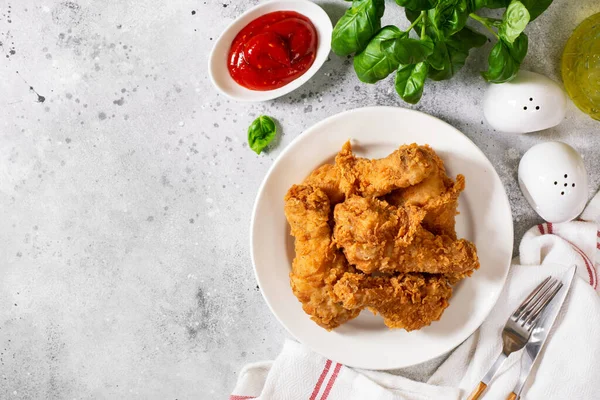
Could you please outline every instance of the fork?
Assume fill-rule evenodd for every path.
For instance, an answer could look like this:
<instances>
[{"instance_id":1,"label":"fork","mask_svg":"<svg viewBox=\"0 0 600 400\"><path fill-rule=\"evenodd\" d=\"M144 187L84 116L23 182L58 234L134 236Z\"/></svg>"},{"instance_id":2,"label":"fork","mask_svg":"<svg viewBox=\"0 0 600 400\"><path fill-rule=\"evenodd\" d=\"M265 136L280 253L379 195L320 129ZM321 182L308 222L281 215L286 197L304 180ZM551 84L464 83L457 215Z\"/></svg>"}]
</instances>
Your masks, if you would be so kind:
<instances>
[{"instance_id":1,"label":"fork","mask_svg":"<svg viewBox=\"0 0 600 400\"><path fill-rule=\"evenodd\" d=\"M510 354L523 348L530 338L533 328L536 324L539 316L541 312L561 288L563 284L557 279L549 276L537 286L534 290L521 304L508 319L503 329L502 334L503 347L502 352L489 370L467 400L477 400L483 394L492 378Z\"/></svg>"}]
</instances>

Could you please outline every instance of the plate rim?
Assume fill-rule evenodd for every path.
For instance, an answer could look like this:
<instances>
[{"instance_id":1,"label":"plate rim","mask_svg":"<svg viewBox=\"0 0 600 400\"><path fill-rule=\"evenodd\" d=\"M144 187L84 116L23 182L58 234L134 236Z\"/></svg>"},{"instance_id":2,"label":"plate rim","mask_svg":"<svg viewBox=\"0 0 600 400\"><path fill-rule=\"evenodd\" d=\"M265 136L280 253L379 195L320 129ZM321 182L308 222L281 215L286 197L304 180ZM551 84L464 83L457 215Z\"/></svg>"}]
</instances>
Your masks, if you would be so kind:
<instances>
[{"instance_id":1,"label":"plate rim","mask_svg":"<svg viewBox=\"0 0 600 400\"><path fill-rule=\"evenodd\" d=\"M249 242L251 259L255 278L260 290L261 294L271 313L285 330L297 341L326 358L331 358L327 355L323 354L302 341L292 332L275 311L264 291L255 261L254 236L257 210L261 199L264 195L266 185L277 166L298 143L308 137L311 132L330 122L331 119L340 118L345 115L360 112L367 113L374 110L387 110L391 112L402 112L419 114L424 118L428 118L444 125L462 136L473 146L473 150L479 153L491 168L492 173L499 182L502 195L502 200L505 204L507 213L510 217L509 231L510 235L510 248L508 260L501 279L502 284L481 321L469 331L461 341L447 348L438 354L417 362L404 363L378 368L366 368L357 364L347 363L342 364L350 367L374 370L386 370L404 368L424 363L442 355L449 353L470 337L486 320L498 301L506 282L512 260L512 253L514 249L514 224L512 216L512 210L506 188L494 166L487 156L469 137L446 121L424 112L407 108L390 106L368 106L354 108L337 113L319 121L304 130L288 144L273 162L259 186L251 214Z\"/></svg>"}]
</instances>

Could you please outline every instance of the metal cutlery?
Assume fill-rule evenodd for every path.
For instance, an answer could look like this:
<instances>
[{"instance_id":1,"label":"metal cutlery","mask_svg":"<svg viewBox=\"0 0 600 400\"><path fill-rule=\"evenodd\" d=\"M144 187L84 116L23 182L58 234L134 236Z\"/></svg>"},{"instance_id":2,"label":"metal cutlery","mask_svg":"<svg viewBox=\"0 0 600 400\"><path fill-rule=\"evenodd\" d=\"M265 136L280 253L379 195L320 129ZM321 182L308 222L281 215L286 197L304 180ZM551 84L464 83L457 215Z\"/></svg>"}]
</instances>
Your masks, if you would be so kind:
<instances>
[{"instance_id":1,"label":"metal cutlery","mask_svg":"<svg viewBox=\"0 0 600 400\"><path fill-rule=\"evenodd\" d=\"M559 313L566 298L573 281L577 268L578 267L574 266L562 275L563 288L557 294L540 316L537 324L533 330L530 338L525 347L523 358L523 363L518 383L512 393L509 395L508 400L518 400L522 390L529 376L534 364L540 353Z\"/></svg>"},{"instance_id":2,"label":"metal cutlery","mask_svg":"<svg viewBox=\"0 0 600 400\"><path fill-rule=\"evenodd\" d=\"M551 277L547 277L521 304L513 313L507 321L502 332L503 348L501 353L492 366L478 385L468 398L468 400L478 400L483 393L491 380L508 356L514 352L523 349L528 341L540 315L546 306L563 286L562 282L555 278Z\"/></svg>"}]
</instances>

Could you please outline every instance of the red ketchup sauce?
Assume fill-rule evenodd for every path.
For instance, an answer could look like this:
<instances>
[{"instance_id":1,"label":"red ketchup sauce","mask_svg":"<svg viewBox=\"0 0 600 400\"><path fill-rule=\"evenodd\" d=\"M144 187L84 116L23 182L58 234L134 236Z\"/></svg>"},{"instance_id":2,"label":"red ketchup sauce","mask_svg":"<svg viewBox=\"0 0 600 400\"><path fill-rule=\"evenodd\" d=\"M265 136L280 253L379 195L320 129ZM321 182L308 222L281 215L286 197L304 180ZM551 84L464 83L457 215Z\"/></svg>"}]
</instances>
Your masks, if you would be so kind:
<instances>
[{"instance_id":1,"label":"red ketchup sauce","mask_svg":"<svg viewBox=\"0 0 600 400\"><path fill-rule=\"evenodd\" d=\"M311 66L315 59L318 42L318 36L315 28L311 21L303 15L292 11L279 11L266 14L252 21L240 31L233 41L228 55L228 70L233 79L240 85L252 90L261 91L277 89L289 83L304 74Z\"/></svg>"}]
</instances>

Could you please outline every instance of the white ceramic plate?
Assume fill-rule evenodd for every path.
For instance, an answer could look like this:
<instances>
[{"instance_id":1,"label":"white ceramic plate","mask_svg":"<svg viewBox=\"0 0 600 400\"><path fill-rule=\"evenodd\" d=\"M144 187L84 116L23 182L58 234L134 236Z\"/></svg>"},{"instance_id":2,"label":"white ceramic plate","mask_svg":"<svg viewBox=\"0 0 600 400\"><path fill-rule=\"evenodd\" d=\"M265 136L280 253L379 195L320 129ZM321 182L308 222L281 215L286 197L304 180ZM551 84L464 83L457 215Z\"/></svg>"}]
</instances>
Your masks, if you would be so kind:
<instances>
[{"instance_id":1,"label":"white ceramic plate","mask_svg":"<svg viewBox=\"0 0 600 400\"><path fill-rule=\"evenodd\" d=\"M500 295L511 262L513 237L512 216L508 199L500 179L488 159L468 138L447 123L426 114L401 108L374 107L353 110L330 117L304 132L276 160L266 177L258 193L252 218L251 235L251 248L256 277L264 297L275 316L296 339L328 358L349 366L370 369L395 369L420 363L445 353L457 346L476 330L485 319ZM473 276L456 286L448 307L439 321L418 331L390 330L383 323L382 319L365 310L359 317L330 332L319 327L304 313L289 284L289 274L294 256L293 242L284 214L284 195L292 184L299 183L315 168L324 163L331 161L347 139L353 139L357 155L373 158L384 157L404 143L430 144L444 161L450 175L464 174L466 178L466 189L461 196L457 221L458 235L475 242L482 267Z\"/></svg>"},{"instance_id":2,"label":"white ceramic plate","mask_svg":"<svg viewBox=\"0 0 600 400\"><path fill-rule=\"evenodd\" d=\"M330 44L333 27L330 19L323 9L311 1L305 0L273 0L258 5L246 11L227 27L223 33L217 40L209 58L209 76L214 86L223 94L237 101L254 102L270 100L285 95L298 88L310 79L321 67L326 60L330 52ZM231 44L238 33L248 24L260 16L277 11L295 11L309 18L317 30L318 38L318 46L315 59L311 67L300 77L280 88L266 91L258 91L250 90L238 84L230 75L227 66L227 59Z\"/></svg>"}]
</instances>

